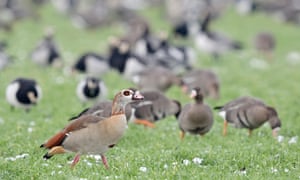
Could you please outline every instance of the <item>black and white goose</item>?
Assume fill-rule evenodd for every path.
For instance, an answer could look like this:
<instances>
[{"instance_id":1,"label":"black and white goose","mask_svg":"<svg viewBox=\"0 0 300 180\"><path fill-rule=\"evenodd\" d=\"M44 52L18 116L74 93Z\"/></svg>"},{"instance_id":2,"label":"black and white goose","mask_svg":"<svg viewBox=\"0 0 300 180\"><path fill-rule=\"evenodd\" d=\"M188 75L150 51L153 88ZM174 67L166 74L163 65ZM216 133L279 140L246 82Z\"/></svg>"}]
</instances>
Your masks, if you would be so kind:
<instances>
[{"instance_id":1,"label":"black and white goose","mask_svg":"<svg viewBox=\"0 0 300 180\"><path fill-rule=\"evenodd\" d=\"M61 67L62 65L62 57L59 49L54 39L54 31L51 29L47 29L43 38L36 46L31 53L30 56L33 62L41 66L48 66Z\"/></svg>"},{"instance_id":2,"label":"black and white goose","mask_svg":"<svg viewBox=\"0 0 300 180\"><path fill-rule=\"evenodd\" d=\"M41 88L38 83L34 80L33 79L21 78L17 78L8 85L6 89L6 97L7 101L12 107L16 107L23 108L27 111L34 105L36 105L40 100L42 96L42 92Z\"/></svg>"},{"instance_id":3,"label":"black and white goose","mask_svg":"<svg viewBox=\"0 0 300 180\"><path fill-rule=\"evenodd\" d=\"M234 50L238 50L242 48L242 46L241 42L233 40L226 36L222 34L215 32L209 30L209 24L211 20L211 16L209 12L203 21L201 25L200 30L194 35L194 39L195 45L198 49L206 53L210 54L215 58L217 58L224 53L230 51Z\"/></svg>"},{"instance_id":4,"label":"black and white goose","mask_svg":"<svg viewBox=\"0 0 300 180\"><path fill-rule=\"evenodd\" d=\"M76 91L78 97L81 102L85 103L89 101L94 101L99 100L106 97L107 95L107 88L103 81L100 79L92 77L87 77L78 83Z\"/></svg>"},{"instance_id":5,"label":"black and white goose","mask_svg":"<svg viewBox=\"0 0 300 180\"><path fill-rule=\"evenodd\" d=\"M104 57L96 53L90 52L88 52L80 56L73 66L72 69L79 72L84 73L90 76L96 77L100 77L106 73L110 70L108 63L107 58Z\"/></svg>"}]
</instances>

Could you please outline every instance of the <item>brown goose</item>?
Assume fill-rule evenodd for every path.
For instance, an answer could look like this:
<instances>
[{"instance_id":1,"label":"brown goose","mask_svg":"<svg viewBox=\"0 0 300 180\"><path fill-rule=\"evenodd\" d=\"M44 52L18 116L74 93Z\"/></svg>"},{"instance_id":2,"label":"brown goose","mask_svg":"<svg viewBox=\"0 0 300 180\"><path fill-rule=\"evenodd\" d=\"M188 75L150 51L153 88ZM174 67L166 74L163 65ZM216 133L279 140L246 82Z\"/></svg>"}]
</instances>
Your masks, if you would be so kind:
<instances>
[{"instance_id":1,"label":"brown goose","mask_svg":"<svg viewBox=\"0 0 300 180\"><path fill-rule=\"evenodd\" d=\"M267 106L264 102L259 99L253 97L245 97L241 97L236 99L229 102L223 106L214 108L219 110L219 114L224 120L223 135L225 136L227 133L227 124L229 123L233 124L237 128L245 128L249 129L249 135L251 135L252 130L257 128L266 122L270 122L269 123L272 129L273 136L276 137L281 126L281 122L278 116L277 112L273 107Z\"/></svg>"},{"instance_id":2,"label":"brown goose","mask_svg":"<svg viewBox=\"0 0 300 180\"><path fill-rule=\"evenodd\" d=\"M179 114L181 110L181 103L175 100L172 100L167 97L162 93L158 91L142 91L141 93L144 97L144 101L130 103L133 109L133 116L132 118L134 123L139 124L141 124L150 127L155 127L154 123L157 121L162 119L168 116L174 115L177 117Z\"/></svg>"},{"instance_id":3,"label":"brown goose","mask_svg":"<svg viewBox=\"0 0 300 180\"><path fill-rule=\"evenodd\" d=\"M144 90L157 90L163 92L167 91L172 85L181 85L182 83L181 79L174 74L171 70L161 67L150 67L146 69L145 69L135 76L133 78L134 83L138 86L139 89Z\"/></svg>"},{"instance_id":4,"label":"brown goose","mask_svg":"<svg viewBox=\"0 0 300 180\"><path fill-rule=\"evenodd\" d=\"M263 53L266 57L268 59L272 59L272 54L276 44L274 35L272 33L268 32L261 32L257 33L254 39L254 45L257 51Z\"/></svg>"},{"instance_id":5,"label":"brown goose","mask_svg":"<svg viewBox=\"0 0 300 180\"><path fill-rule=\"evenodd\" d=\"M208 97L208 96L212 98L217 99L219 98L219 94L220 84L218 76L212 71L208 69L196 69L189 71L182 76L183 86L184 84L184 89L185 93L190 93L191 89L195 87L200 87L204 97Z\"/></svg>"},{"instance_id":6,"label":"brown goose","mask_svg":"<svg viewBox=\"0 0 300 180\"><path fill-rule=\"evenodd\" d=\"M191 91L191 98L195 99L195 103L190 103L185 105L182 110L178 118L179 127L181 131L180 136L181 139L183 139L186 131L192 134L200 134L201 136L205 134L210 130L212 126L214 121L213 118L213 114L211 108L207 105L203 103L203 95L201 90L198 86Z\"/></svg>"},{"instance_id":7,"label":"brown goose","mask_svg":"<svg viewBox=\"0 0 300 180\"><path fill-rule=\"evenodd\" d=\"M72 121L62 130L57 133L45 143L40 146L45 148L50 149L44 156L45 159L49 159L54 155L69 152L75 152L77 153L75 157L71 166L74 167L78 162L81 154L100 154L102 158L102 161L106 168L108 168L108 164L104 155L104 154L108 149L113 147L123 135L127 126L125 114L125 105L136 100L142 100L143 96L128 89L124 89L115 95L112 106L111 116L107 118L102 118L98 116L90 115L82 116L77 119Z\"/></svg>"}]
</instances>

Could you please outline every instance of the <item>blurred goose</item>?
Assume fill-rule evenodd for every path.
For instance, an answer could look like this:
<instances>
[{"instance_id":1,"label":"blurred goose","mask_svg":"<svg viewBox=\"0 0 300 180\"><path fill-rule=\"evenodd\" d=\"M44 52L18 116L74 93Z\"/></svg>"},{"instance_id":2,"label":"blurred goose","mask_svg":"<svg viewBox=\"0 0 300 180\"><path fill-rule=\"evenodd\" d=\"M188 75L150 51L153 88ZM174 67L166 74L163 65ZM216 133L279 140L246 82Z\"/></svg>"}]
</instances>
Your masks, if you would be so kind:
<instances>
[{"instance_id":1,"label":"blurred goose","mask_svg":"<svg viewBox=\"0 0 300 180\"><path fill-rule=\"evenodd\" d=\"M103 57L102 56L92 52L88 52L80 56L73 66L72 69L79 72L85 73L90 76L96 77L100 77L110 70L107 59Z\"/></svg>"},{"instance_id":2,"label":"blurred goose","mask_svg":"<svg viewBox=\"0 0 300 180\"><path fill-rule=\"evenodd\" d=\"M124 89L115 95L112 106L111 116L107 118L102 118L98 116L91 115L81 116L79 118L72 121L62 130L57 133L52 137L45 143L40 146L49 149L49 150L44 156L45 159L49 159L54 155L69 152L75 152L76 154L71 166L74 167L79 161L81 154L100 154L105 167L108 168L108 164L106 158L104 154L108 149L113 147L121 138L125 132L127 125L125 113L125 107L128 103L139 100L143 99L142 95L135 93L129 89Z\"/></svg>"},{"instance_id":3,"label":"blurred goose","mask_svg":"<svg viewBox=\"0 0 300 180\"><path fill-rule=\"evenodd\" d=\"M212 71L208 69L192 69L194 70L189 71L182 75L183 87L184 92L189 94L191 90L195 87L200 87L203 95L205 97L210 97L215 99L219 99L220 83L217 74Z\"/></svg>"},{"instance_id":4,"label":"blurred goose","mask_svg":"<svg viewBox=\"0 0 300 180\"><path fill-rule=\"evenodd\" d=\"M223 106L214 108L219 110L219 114L224 120L224 124L223 133L224 137L227 133L227 123L233 124L237 128L245 128L249 129L249 135L251 135L252 130L257 128L266 122L269 122L273 132L273 136L276 137L281 126L281 122L275 109L275 108L268 106L261 100L253 97L241 97L236 99L229 102Z\"/></svg>"},{"instance_id":5,"label":"blurred goose","mask_svg":"<svg viewBox=\"0 0 300 180\"><path fill-rule=\"evenodd\" d=\"M182 108L181 112L178 117L178 121L179 127L181 131L180 136L181 139L183 139L185 135L185 132L188 132L192 134L198 134L202 136L208 132L212 127L214 121L213 116L213 114L211 108L207 105L203 103L203 95L200 88L198 87L192 89L190 97L191 96L195 101L195 103L191 103L187 104Z\"/></svg>"},{"instance_id":6,"label":"blurred goose","mask_svg":"<svg viewBox=\"0 0 300 180\"><path fill-rule=\"evenodd\" d=\"M181 87L182 83L181 79L170 70L163 67L157 66L159 67L151 67L147 68L139 73L133 77L133 82L137 85L138 89L145 90L156 90L164 92L168 90L172 85L177 85Z\"/></svg>"},{"instance_id":7,"label":"blurred goose","mask_svg":"<svg viewBox=\"0 0 300 180\"><path fill-rule=\"evenodd\" d=\"M54 33L53 29L47 29L43 38L37 45L33 50L30 55L33 62L41 66L48 66L50 65L56 67L61 67L62 65L62 61L60 51L57 46L54 39Z\"/></svg>"},{"instance_id":8,"label":"blurred goose","mask_svg":"<svg viewBox=\"0 0 300 180\"><path fill-rule=\"evenodd\" d=\"M11 1L9 0L5 0L0 2L0 28L6 30L6 31L10 31L14 22L16 21L16 18L12 9L11 8Z\"/></svg>"},{"instance_id":9,"label":"blurred goose","mask_svg":"<svg viewBox=\"0 0 300 180\"><path fill-rule=\"evenodd\" d=\"M24 108L27 112L34 105L36 105L40 100L42 96L42 92L41 88L36 81L32 79L22 78L18 78L14 80L7 86L6 91L6 98L9 104L13 107L17 107Z\"/></svg>"},{"instance_id":10,"label":"blurred goose","mask_svg":"<svg viewBox=\"0 0 300 180\"><path fill-rule=\"evenodd\" d=\"M180 102L176 100L172 100L167 97L162 93L158 91L141 91L141 93L144 97L144 101L131 103L131 105L133 109L133 115L132 119L134 123L139 124L150 127L155 127L154 123L159 120L160 120L169 116L175 115L175 117L177 117L181 110L181 106Z\"/></svg>"},{"instance_id":11,"label":"blurred goose","mask_svg":"<svg viewBox=\"0 0 300 180\"><path fill-rule=\"evenodd\" d=\"M262 53L265 54L268 59L270 59L272 58L272 54L276 44L275 39L272 33L268 32L260 32L256 34L254 41L254 45L257 51Z\"/></svg>"},{"instance_id":12,"label":"blurred goose","mask_svg":"<svg viewBox=\"0 0 300 180\"><path fill-rule=\"evenodd\" d=\"M211 16L209 12L203 22L201 26L199 31L193 36L195 36L194 38L195 44L198 49L210 54L216 59L222 54L229 51L234 50L238 50L242 48L242 46L240 42L231 39L219 33L210 31L209 28L209 24L211 20Z\"/></svg>"},{"instance_id":13,"label":"blurred goose","mask_svg":"<svg viewBox=\"0 0 300 180\"><path fill-rule=\"evenodd\" d=\"M76 91L77 95L81 102L85 103L85 102L98 100L106 97L107 93L107 89L106 86L102 80L98 78L90 77L88 77L82 80L78 83Z\"/></svg>"},{"instance_id":14,"label":"blurred goose","mask_svg":"<svg viewBox=\"0 0 300 180\"><path fill-rule=\"evenodd\" d=\"M13 61L12 57L8 55L7 54L5 51L6 45L7 47L6 42L0 42L0 72L3 69Z\"/></svg>"}]
</instances>

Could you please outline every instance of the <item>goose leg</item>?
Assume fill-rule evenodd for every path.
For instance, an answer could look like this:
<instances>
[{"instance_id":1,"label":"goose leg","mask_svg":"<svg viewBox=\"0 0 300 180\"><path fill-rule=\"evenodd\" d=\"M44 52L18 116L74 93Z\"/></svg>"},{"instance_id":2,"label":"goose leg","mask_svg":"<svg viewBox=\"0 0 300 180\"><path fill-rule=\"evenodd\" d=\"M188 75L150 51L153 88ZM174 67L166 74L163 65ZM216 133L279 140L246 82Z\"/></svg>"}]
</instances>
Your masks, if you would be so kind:
<instances>
[{"instance_id":1,"label":"goose leg","mask_svg":"<svg viewBox=\"0 0 300 180\"><path fill-rule=\"evenodd\" d=\"M180 131L180 139L183 140L185 136L185 132L184 131Z\"/></svg>"},{"instance_id":2,"label":"goose leg","mask_svg":"<svg viewBox=\"0 0 300 180\"><path fill-rule=\"evenodd\" d=\"M223 136L226 136L227 132L227 129L228 123L225 119L224 121L223 128Z\"/></svg>"},{"instance_id":3,"label":"goose leg","mask_svg":"<svg viewBox=\"0 0 300 180\"><path fill-rule=\"evenodd\" d=\"M147 120L139 119L138 119L134 120L135 125L136 124L140 124L143 125L147 127L154 128L155 127L154 123L151 122Z\"/></svg>"},{"instance_id":4,"label":"goose leg","mask_svg":"<svg viewBox=\"0 0 300 180\"><path fill-rule=\"evenodd\" d=\"M109 169L108 163L106 157L103 155L101 155L102 162L107 170L108 169Z\"/></svg>"},{"instance_id":5,"label":"goose leg","mask_svg":"<svg viewBox=\"0 0 300 180\"><path fill-rule=\"evenodd\" d=\"M71 168L75 168L73 167L79 162L80 158L80 154L76 154L71 165Z\"/></svg>"},{"instance_id":6,"label":"goose leg","mask_svg":"<svg viewBox=\"0 0 300 180\"><path fill-rule=\"evenodd\" d=\"M248 135L251 136L252 134L252 130L250 128L248 131Z\"/></svg>"}]
</instances>

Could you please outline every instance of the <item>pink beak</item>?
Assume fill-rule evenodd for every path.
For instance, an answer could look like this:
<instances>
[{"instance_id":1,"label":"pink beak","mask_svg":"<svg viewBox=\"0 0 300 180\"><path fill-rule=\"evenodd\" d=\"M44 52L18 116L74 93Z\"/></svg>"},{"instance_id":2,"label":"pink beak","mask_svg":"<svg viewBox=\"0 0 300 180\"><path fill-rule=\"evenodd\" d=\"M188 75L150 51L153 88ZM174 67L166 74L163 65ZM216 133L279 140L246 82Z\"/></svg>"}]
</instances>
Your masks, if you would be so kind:
<instances>
[{"instance_id":1,"label":"pink beak","mask_svg":"<svg viewBox=\"0 0 300 180\"><path fill-rule=\"evenodd\" d=\"M135 91L135 92L132 98L134 100L143 100L144 98L143 94L142 96L139 91Z\"/></svg>"}]
</instances>

